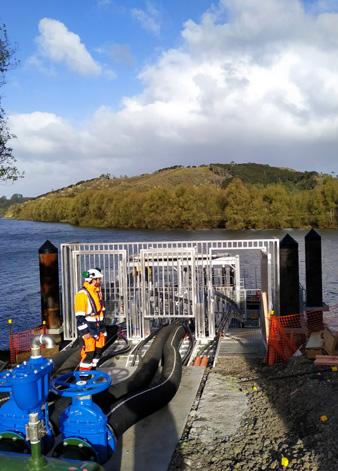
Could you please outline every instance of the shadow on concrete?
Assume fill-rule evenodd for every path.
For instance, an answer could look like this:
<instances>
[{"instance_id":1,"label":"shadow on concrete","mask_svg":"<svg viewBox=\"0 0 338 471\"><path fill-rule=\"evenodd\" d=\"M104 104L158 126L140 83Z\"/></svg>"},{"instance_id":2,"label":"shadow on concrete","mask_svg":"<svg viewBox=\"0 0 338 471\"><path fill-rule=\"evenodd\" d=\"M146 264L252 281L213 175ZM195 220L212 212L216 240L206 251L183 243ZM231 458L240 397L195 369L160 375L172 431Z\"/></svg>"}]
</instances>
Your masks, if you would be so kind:
<instances>
[{"instance_id":1,"label":"shadow on concrete","mask_svg":"<svg viewBox=\"0 0 338 471\"><path fill-rule=\"evenodd\" d=\"M118 442L116 452L105 469L109 470L132 471L167 471L178 441L182 434L190 411L197 393L203 374L204 368L199 367L189 368L183 366L181 382L176 394L169 403L157 411L146 417L141 420L124 432Z\"/></svg>"},{"instance_id":2,"label":"shadow on concrete","mask_svg":"<svg viewBox=\"0 0 338 471\"><path fill-rule=\"evenodd\" d=\"M127 430L118 440L116 451L114 455L105 466L105 470L128 471L167 471L171 456L175 449L179 437L175 418L171 410L173 406L170 404L138 422Z\"/></svg>"}]
</instances>

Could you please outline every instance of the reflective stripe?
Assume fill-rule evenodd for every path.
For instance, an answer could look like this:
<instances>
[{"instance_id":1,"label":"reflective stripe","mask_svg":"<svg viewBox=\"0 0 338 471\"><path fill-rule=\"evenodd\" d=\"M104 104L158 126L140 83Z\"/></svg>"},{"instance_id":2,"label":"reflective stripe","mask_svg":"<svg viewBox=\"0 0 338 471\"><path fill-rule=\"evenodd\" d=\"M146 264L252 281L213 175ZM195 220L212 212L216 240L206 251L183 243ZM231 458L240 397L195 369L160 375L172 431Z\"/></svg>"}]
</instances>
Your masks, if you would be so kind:
<instances>
[{"instance_id":1,"label":"reflective stripe","mask_svg":"<svg viewBox=\"0 0 338 471\"><path fill-rule=\"evenodd\" d=\"M78 316L84 316L87 314L85 312L79 311L75 313L76 318Z\"/></svg>"},{"instance_id":2,"label":"reflective stripe","mask_svg":"<svg viewBox=\"0 0 338 471\"><path fill-rule=\"evenodd\" d=\"M80 362L79 366L82 367L87 368L91 368L93 365L92 361L91 363Z\"/></svg>"},{"instance_id":3,"label":"reflective stripe","mask_svg":"<svg viewBox=\"0 0 338 471\"><path fill-rule=\"evenodd\" d=\"M92 364L93 362L93 366L96 366L98 364L99 360L98 358L94 358Z\"/></svg>"},{"instance_id":4,"label":"reflective stripe","mask_svg":"<svg viewBox=\"0 0 338 471\"><path fill-rule=\"evenodd\" d=\"M83 330L89 327L88 326L87 324L83 324L83 325L78 326L78 330Z\"/></svg>"},{"instance_id":5,"label":"reflective stripe","mask_svg":"<svg viewBox=\"0 0 338 471\"><path fill-rule=\"evenodd\" d=\"M86 321L89 322L94 322L101 321L103 320L103 316L85 316Z\"/></svg>"},{"instance_id":6,"label":"reflective stripe","mask_svg":"<svg viewBox=\"0 0 338 471\"><path fill-rule=\"evenodd\" d=\"M96 316L86 316L85 318L87 322L96 322L97 320Z\"/></svg>"}]
</instances>

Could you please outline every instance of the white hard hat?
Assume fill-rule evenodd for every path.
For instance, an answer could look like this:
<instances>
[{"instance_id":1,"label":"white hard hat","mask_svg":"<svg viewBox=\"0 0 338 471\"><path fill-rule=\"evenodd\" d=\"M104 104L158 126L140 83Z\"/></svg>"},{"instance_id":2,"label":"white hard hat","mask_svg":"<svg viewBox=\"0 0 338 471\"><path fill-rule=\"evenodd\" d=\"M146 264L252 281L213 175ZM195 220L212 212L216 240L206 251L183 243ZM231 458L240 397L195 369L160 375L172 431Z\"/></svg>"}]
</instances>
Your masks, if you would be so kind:
<instances>
[{"instance_id":1,"label":"white hard hat","mask_svg":"<svg viewBox=\"0 0 338 471\"><path fill-rule=\"evenodd\" d=\"M89 281L88 282L94 279L102 279L103 277L103 275L99 269L95 268L96 269L88 269L88 271L83 272L83 274L85 281Z\"/></svg>"}]
</instances>

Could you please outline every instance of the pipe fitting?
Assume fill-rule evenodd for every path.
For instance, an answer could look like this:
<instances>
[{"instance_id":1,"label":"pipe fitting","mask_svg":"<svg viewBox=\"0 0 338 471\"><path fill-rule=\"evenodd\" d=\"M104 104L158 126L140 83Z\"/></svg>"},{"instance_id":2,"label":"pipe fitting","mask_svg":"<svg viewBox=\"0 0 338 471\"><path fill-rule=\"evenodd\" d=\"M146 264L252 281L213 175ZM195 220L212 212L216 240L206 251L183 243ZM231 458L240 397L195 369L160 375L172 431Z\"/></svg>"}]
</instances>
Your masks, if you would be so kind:
<instances>
[{"instance_id":1,"label":"pipe fitting","mask_svg":"<svg viewBox=\"0 0 338 471\"><path fill-rule=\"evenodd\" d=\"M29 421L27 425L26 426L26 440L33 444L40 443L41 439L46 433L44 429L43 423L39 420L38 413L30 413L29 416Z\"/></svg>"},{"instance_id":2,"label":"pipe fitting","mask_svg":"<svg viewBox=\"0 0 338 471\"><path fill-rule=\"evenodd\" d=\"M39 358L41 357L41 353L40 346L38 345L32 345L31 350L31 358Z\"/></svg>"},{"instance_id":3,"label":"pipe fitting","mask_svg":"<svg viewBox=\"0 0 338 471\"><path fill-rule=\"evenodd\" d=\"M41 335L36 335L32 340L32 348L35 347L39 347L39 349L41 345L44 345L47 349L55 347L56 344L54 340L51 336L44 334L39 334Z\"/></svg>"}]
</instances>

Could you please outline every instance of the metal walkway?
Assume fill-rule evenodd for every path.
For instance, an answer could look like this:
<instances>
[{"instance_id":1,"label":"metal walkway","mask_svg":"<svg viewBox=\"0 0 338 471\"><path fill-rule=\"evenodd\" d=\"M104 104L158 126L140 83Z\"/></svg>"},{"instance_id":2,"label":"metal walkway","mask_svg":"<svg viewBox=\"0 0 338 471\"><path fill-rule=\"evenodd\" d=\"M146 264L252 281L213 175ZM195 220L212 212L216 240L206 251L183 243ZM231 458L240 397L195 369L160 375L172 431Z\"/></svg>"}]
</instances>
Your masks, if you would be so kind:
<instances>
[{"instance_id":1,"label":"metal walkway","mask_svg":"<svg viewBox=\"0 0 338 471\"><path fill-rule=\"evenodd\" d=\"M260 329L246 328L242 329L230 329L220 341L217 357L224 357L232 355L237 355L264 356L265 352L265 348L261 331Z\"/></svg>"}]
</instances>

